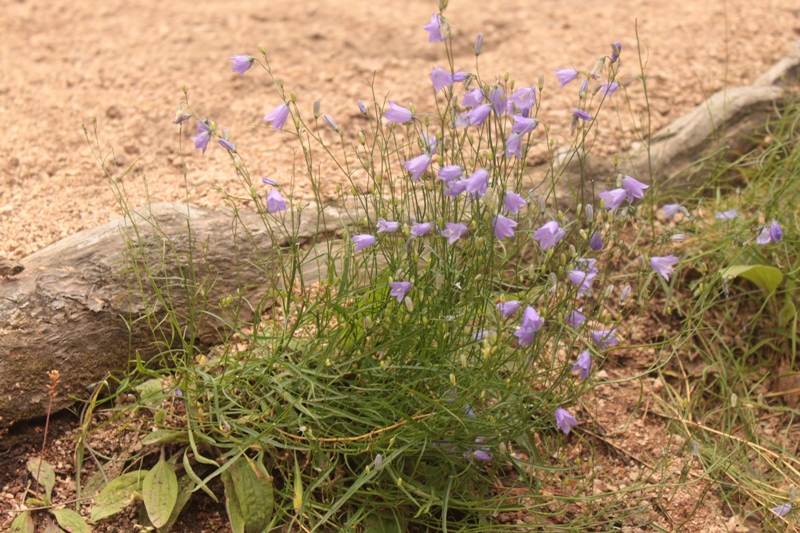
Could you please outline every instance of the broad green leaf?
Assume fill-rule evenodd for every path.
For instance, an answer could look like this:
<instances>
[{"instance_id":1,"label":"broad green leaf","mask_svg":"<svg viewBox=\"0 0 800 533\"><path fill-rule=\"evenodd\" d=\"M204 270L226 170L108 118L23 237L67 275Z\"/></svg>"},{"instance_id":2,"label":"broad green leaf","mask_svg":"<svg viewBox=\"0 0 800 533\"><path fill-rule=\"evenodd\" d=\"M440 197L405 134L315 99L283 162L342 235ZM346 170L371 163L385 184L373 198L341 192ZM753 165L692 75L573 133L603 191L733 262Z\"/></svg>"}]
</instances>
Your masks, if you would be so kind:
<instances>
[{"instance_id":1,"label":"broad green leaf","mask_svg":"<svg viewBox=\"0 0 800 533\"><path fill-rule=\"evenodd\" d=\"M141 470L133 472L125 473L112 480L97 496L93 504L90 519L93 523L113 515L119 512L129 505L138 495L141 491L145 473Z\"/></svg>"},{"instance_id":2,"label":"broad green leaf","mask_svg":"<svg viewBox=\"0 0 800 533\"><path fill-rule=\"evenodd\" d=\"M735 265L722 270L721 275L723 279L731 277L732 278L741 277L746 279L770 293L774 292L783 280L783 275L780 270L774 267L763 265Z\"/></svg>"},{"instance_id":3,"label":"broad green leaf","mask_svg":"<svg viewBox=\"0 0 800 533\"><path fill-rule=\"evenodd\" d=\"M50 499L56 480L54 469L49 463L38 458L30 458L27 463L27 469L40 484L45 488L47 497L45 501L49 504Z\"/></svg>"},{"instance_id":4,"label":"broad green leaf","mask_svg":"<svg viewBox=\"0 0 800 533\"><path fill-rule=\"evenodd\" d=\"M58 523L63 529L70 533L91 533L91 529L82 517L77 512L67 509L61 509L57 510L51 510L52 514L55 516Z\"/></svg>"},{"instance_id":5,"label":"broad green leaf","mask_svg":"<svg viewBox=\"0 0 800 533\"><path fill-rule=\"evenodd\" d=\"M34 533L35 529L33 520L29 512L26 511L17 516L11 524L10 528L9 533Z\"/></svg>"},{"instance_id":6,"label":"broad green leaf","mask_svg":"<svg viewBox=\"0 0 800 533\"><path fill-rule=\"evenodd\" d=\"M796 318L797 314L796 308L794 304L787 294L786 303L779 313L780 322L782 326L786 326L790 324Z\"/></svg>"},{"instance_id":7,"label":"broad green leaf","mask_svg":"<svg viewBox=\"0 0 800 533\"><path fill-rule=\"evenodd\" d=\"M170 516L166 524L159 529L160 532L167 533L177 520L182 510L191 497L196 484L188 475L182 475L178 480L179 490L177 500Z\"/></svg>"},{"instance_id":8,"label":"broad green leaf","mask_svg":"<svg viewBox=\"0 0 800 533\"><path fill-rule=\"evenodd\" d=\"M273 493L269 477L262 464L258 460L250 461L246 456L240 456L223 474L223 480L228 498L228 511L234 533L262 533L269 524L271 518L273 505Z\"/></svg>"},{"instance_id":9,"label":"broad green leaf","mask_svg":"<svg viewBox=\"0 0 800 533\"><path fill-rule=\"evenodd\" d=\"M165 459L162 451L162 456L158 463L148 472L144 479L142 489L142 497L149 517L153 525L157 528L164 526L169 519L178 498L178 481L175 473Z\"/></svg>"},{"instance_id":10,"label":"broad green leaf","mask_svg":"<svg viewBox=\"0 0 800 533\"><path fill-rule=\"evenodd\" d=\"M144 437L142 444L146 446L149 445L158 445L168 443L188 443L189 440L187 431L165 430L157 430Z\"/></svg>"},{"instance_id":11,"label":"broad green leaf","mask_svg":"<svg viewBox=\"0 0 800 533\"><path fill-rule=\"evenodd\" d=\"M159 405L163 398L163 392L160 380L156 379L151 379L136 386L135 389L139 392L141 403L149 407L155 407Z\"/></svg>"}]
</instances>

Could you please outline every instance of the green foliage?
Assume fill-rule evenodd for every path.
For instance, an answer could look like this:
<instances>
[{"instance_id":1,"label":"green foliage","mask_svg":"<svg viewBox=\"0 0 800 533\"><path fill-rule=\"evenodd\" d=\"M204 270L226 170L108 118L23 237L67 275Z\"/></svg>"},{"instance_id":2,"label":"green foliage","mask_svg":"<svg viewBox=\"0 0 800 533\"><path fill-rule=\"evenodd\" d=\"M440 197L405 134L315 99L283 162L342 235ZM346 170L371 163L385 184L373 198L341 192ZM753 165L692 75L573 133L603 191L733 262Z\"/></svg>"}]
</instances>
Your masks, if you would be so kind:
<instances>
[{"instance_id":1,"label":"green foliage","mask_svg":"<svg viewBox=\"0 0 800 533\"><path fill-rule=\"evenodd\" d=\"M164 526L168 521L177 502L179 493L178 480L176 475L171 466L165 460L162 452L161 459L145 476L142 486L142 498L151 523L157 528Z\"/></svg>"},{"instance_id":2,"label":"green foliage","mask_svg":"<svg viewBox=\"0 0 800 533\"><path fill-rule=\"evenodd\" d=\"M45 489L44 501L46 505L49 505L53 489L56 481L55 472L52 466L47 462L39 458L32 458L28 460L26 467L28 470L41 486L42 485Z\"/></svg>"},{"instance_id":3,"label":"green foliage","mask_svg":"<svg viewBox=\"0 0 800 533\"><path fill-rule=\"evenodd\" d=\"M123 510L135 500L141 498L142 487L146 474L145 472L139 470L122 474L111 481L97 496L94 500L91 513L91 521L96 522L109 517Z\"/></svg>"},{"instance_id":4,"label":"green foliage","mask_svg":"<svg viewBox=\"0 0 800 533\"><path fill-rule=\"evenodd\" d=\"M783 279L783 275L780 270L774 267L763 265L734 265L724 269L720 273L723 279L740 277L750 281L760 288L766 291L768 296L775 292Z\"/></svg>"},{"instance_id":5,"label":"green foliage","mask_svg":"<svg viewBox=\"0 0 800 533\"><path fill-rule=\"evenodd\" d=\"M74 511L67 509L53 509L51 512L55 517L60 527L69 533L90 533L91 529L82 517Z\"/></svg>"}]
</instances>

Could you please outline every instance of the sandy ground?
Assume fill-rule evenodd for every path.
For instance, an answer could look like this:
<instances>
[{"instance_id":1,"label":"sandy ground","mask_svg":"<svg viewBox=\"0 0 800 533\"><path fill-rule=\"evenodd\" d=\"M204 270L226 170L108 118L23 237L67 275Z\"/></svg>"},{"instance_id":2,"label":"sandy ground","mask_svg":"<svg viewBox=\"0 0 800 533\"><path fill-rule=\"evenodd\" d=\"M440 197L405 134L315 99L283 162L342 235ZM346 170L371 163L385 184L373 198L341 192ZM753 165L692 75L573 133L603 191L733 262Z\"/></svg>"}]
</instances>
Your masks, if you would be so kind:
<instances>
[{"instance_id":1,"label":"sandy ground","mask_svg":"<svg viewBox=\"0 0 800 533\"><path fill-rule=\"evenodd\" d=\"M0 2L0 115L5 133L0 139L0 257L20 258L76 231L103 223L120 213L107 184L91 155L80 126L96 117L105 154L113 148L121 165L138 162L127 183L135 205L143 203L141 177L146 175L153 199L176 200L184 198L178 153L178 127L170 123L184 83L189 86L191 102L200 113L229 128L252 173L287 181L292 159L291 137L262 128L262 117L280 101L264 73L253 70L242 78L231 72L231 54L256 53L259 44L266 48L275 73L298 95L299 106L310 114L313 100L321 99L324 112L334 115L351 139L362 124L355 101L370 95L366 80L376 70L376 93L424 109L432 107L429 70L445 63L442 43L429 44L422 28L436 7L433 1L374 2L365 0L199 2L139 0L135 1L4 1ZM790 50L800 34L800 8L795 0L704 0L592 2L578 0L504 1L453 0L447 12L456 41L456 65L474 72L473 40L480 31L486 36L480 70L485 79L509 73L518 85L533 85L541 72L547 79L541 118L555 129L567 128L578 84L559 90L552 69L572 66L589 71L595 59L608 54L610 41L623 42L623 77L638 74L635 27L649 56L648 67L654 127L662 127L723 86L745 84ZM207 207L220 204L220 195L211 189L217 183L238 192L226 153L215 145L204 155L188 148L188 178L191 200ZM621 128L609 123L599 137L609 154L618 148ZM641 89L630 90L634 112L643 111ZM329 196L343 177L332 172L323 192ZM194 123L186 123L184 141L193 131ZM300 189L295 198L306 199L309 193Z\"/></svg>"}]
</instances>

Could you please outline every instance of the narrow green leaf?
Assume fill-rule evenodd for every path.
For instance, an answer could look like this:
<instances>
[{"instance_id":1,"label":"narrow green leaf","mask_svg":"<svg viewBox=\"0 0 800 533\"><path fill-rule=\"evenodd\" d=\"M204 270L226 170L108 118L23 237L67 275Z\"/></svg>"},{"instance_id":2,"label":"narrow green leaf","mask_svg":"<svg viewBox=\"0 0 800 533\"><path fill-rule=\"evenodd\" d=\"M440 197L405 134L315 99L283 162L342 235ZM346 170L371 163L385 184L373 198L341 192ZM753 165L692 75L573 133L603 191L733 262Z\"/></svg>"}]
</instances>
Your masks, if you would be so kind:
<instances>
[{"instance_id":1,"label":"narrow green leaf","mask_svg":"<svg viewBox=\"0 0 800 533\"><path fill-rule=\"evenodd\" d=\"M146 446L151 445L159 445L167 443L188 443L189 439L187 431L163 430L157 430L144 437L142 444Z\"/></svg>"},{"instance_id":2,"label":"narrow green leaf","mask_svg":"<svg viewBox=\"0 0 800 533\"><path fill-rule=\"evenodd\" d=\"M795 319L797 315L797 311L795 306L790 297L787 294L786 302L784 306L779 313L780 322L782 326L786 326L790 324Z\"/></svg>"},{"instance_id":3,"label":"narrow green leaf","mask_svg":"<svg viewBox=\"0 0 800 533\"><path fill-rule=\"evenodd\" d=\"M196 485L193 491L199 488L205 492L216 502L218 502L216 495L207 487L205 482L195 473L188 458L188 454L189 448L184 449L183 462L184 469L187 475L194 481Z\"/></svg>"},{"instance_id":4,"label":"narrow green leaf","mask_svg":"<svg viewBox=\"0 0 800 533\"><path fill-rule=\"evenodd\" d=\"M732 278L741 277L746 279L770 293L774 292L783 280L783 274L777 268L765 265L735 265L724 269L721 273L723 279L731 277Z\"/></svg>"},{"instance_id":5,"label":"narrow green leaf","mask_svg":"<svg viewBox=\"0 0 800 533\"><path fill-rule=\"evenodd\" d=\"M91 533L91 529L82 517L77 512L67 509L60 509L58 510L51 510L61 528L70 533Z\"/></svg>"},{"instance_id":6,"label":"narrow green leaf","mask_svg":"<svg viewBox=\"0 0 800 533\"><path fill-rule=\"evenodd\" d=\"M129 505L136 498L137 493L141 492L145 473L141 470L120 475L109 483L97 496L93 505L90 518L93 523L113 515L119 512Z\"/></svg>"},{"instance_id":7,"label":"narrow green leaf","mask_svg":"<svg viewBox=\"0 0 800 533\"><path fill-rule=\"evenodd\" d=\"M163 451L160 460L147 474L144 479L142 489L142 497L150 519L153 525L157 528L164 526L169 519L178 498L178 482L177 477L171 466L165 461Z\"/></svg>"},{"instance_id":8,"label":"narrow green leaf","mask_svg":"<svg viewBox=\"0 0 800 533\"><path fill-rule=\"evenodd\" d=\"M269 476L260 461L251 461L246 456L241 456L230 465L223 478L228 498L229 516L235 533L262 533L269 524L272 515L273 501L273 492Z\"/></svg>"},{"instance_id":9,"label":"narrow green leaf","mask_svg":"<svg viewBox=\"0 0 800 533\"><path fill-rule=\"evenodd\" d=\"M10 528L9 533L34 533L35 529L33 520L29 512L26 511L17 516L11 524Z\"/></svg>"},{"instance_id":10,"label":"narrow green leaf","mask_svg":"<svg viewBox=\"0 0 800 533\"><path fill-rule=\"evenodd\" d=\"M50 499L56 480L54 469L49 463L38 458L32 458L28 460L26 467L32 475L45 489L47 497L46 500L49 504Z\"/></svg>"}]
</instances>

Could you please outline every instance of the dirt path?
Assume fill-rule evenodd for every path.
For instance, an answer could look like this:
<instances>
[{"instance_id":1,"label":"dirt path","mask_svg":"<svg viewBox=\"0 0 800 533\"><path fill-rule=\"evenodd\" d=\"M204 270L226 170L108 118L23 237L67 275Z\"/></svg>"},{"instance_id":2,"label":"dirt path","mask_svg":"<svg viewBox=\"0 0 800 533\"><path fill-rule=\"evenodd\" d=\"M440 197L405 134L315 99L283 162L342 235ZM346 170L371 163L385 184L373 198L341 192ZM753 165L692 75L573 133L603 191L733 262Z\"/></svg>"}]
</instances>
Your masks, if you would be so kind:
<instances>
[{"instance_id":1,"label":"dirt path","mask_svg":"<svg viewBox=\"0 0 800 533\"><path fill-rule=\"evenodd\" d=\"M105 149L113 148L123 166L138 160L141 172L127 180L135 205L143 202L140 176L146 174L154 199L182 199L176 127L170 122L185 83L198 110L231 130L236 145L255 174L287 180L292 154L288 136L253 127L278 101L264 74L252 71L242 78L231 72L230 55L256 52L259 44L265 45L275 71L297 94L301 106L309 110L316 97L352 136L360 124L355 99L369 97L366 78L377 69L376 92L402 102L415 101L420 108L430 106L429 69L443 63L442 43L428 44L422 27L435 9L432 1L385 2L330 0L254 2L124 1L0 1L0 115L5 133L0 140L0 257L19 258L78 230L103 223L119 213L107 184L91 157L80 128L97 116ZM635 20L650 55L648 67L655 128L670 122L727 82L733 86L747 82L788 52L800 34L800 11L795 0L679 0L668 2L649 0L591 3L580 0L506 1L494 8L476 0L452 0L448 13L458 42L456 65L474 71L471 44L479 31L486 35L480 70L485 78L509 72L518 85L533 84L541 72L547 79L542 118L556 129L567 126L577 86L558 91L552 69L573 66L587 71L615 40L624 43L623 76L637 75ZM192 200L207 207L220 202L214 183L237 189L224 152L215 146L204 155L189 150L189 183ZM622 135L610 123L601 133L606 152L613 153ZM636 114L644 109L640 90L632 90L631 103ZM331 174L326 194L342 179Z\"/></svg>"}]
</instances>

